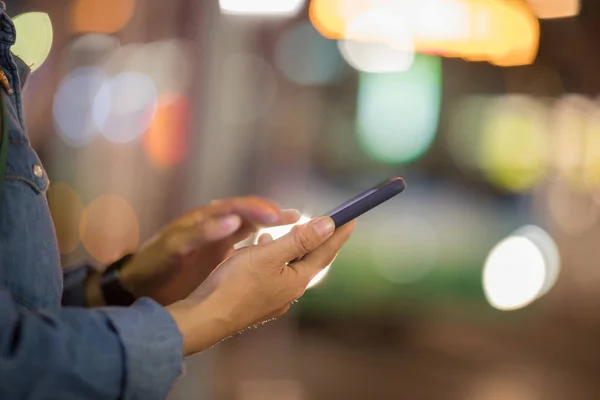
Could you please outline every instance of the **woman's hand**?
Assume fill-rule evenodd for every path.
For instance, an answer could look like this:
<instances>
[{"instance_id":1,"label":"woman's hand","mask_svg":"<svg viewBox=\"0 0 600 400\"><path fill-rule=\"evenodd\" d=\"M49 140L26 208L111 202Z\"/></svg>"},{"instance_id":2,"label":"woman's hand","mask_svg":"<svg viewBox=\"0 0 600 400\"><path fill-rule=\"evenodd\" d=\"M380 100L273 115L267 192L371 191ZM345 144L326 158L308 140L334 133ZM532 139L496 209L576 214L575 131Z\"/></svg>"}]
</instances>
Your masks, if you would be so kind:
<instances>
[{"instance_id":1,"label":"woman's hand","mask_svg":"<svg viewBox=\"0 0 600 400\"><path fill-rule=\"evenodd\" d=\"M296 210L281 210L273 203L261 198L253 197L242 197L216 201L206 206L190 212L172 223L147 243L123 268L120 274L120 283L136 297L147 296L162 304L167 305L184 298L194 291L233 250L233 246L264 226L286 225L296 223L301 216Z\"/></svg>"}]
</instances>

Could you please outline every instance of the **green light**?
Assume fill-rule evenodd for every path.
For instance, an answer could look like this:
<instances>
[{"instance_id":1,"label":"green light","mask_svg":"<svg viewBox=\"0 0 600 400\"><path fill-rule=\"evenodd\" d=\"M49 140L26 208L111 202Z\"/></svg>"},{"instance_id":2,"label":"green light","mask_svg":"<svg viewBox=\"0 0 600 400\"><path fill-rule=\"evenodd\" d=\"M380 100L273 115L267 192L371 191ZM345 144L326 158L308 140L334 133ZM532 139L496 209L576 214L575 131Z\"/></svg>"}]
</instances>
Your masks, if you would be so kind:
<instances>
[{"instance_id":1,"label":"green light","mask_svg":"<svg viewBox=\"0 0 600 400\"><path fill-rule=\"evenodd\" d=\"M378 161L391 164L403 164L416 160L429 149L436 135L441 101L441 58L417 54L410 69L404 72L384 73L360 73L359 82L357 121L357 135L359 143L368 155Z\"/></svg>"},{"instance_id":2,"label":"green light","mask_svg":"<svg viewBox=\"0 0 600 400\"><path fill-rule=\"evenodd\" d=\"M49 55L52 46L53 36L52 24L48 14L40 12L29 12L20 15L14 18L14 22L17 34L15 43L11 50L16 55L34 70L40 67Z\"/></svg>"}]
</instances>

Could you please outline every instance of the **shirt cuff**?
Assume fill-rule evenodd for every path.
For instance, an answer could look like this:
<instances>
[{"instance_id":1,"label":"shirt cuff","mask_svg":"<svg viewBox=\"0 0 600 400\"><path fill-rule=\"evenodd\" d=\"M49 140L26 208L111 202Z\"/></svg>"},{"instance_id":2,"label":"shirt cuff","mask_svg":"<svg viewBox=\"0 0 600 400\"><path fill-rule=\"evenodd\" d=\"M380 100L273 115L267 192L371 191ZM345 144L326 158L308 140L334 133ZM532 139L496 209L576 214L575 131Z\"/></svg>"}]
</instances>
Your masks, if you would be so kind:
<instances>
[{"instance_id":1,"label":"shirt cuff","mask_svg":"<svg viewBox=\"0 0 600 400\"><path fill-rule=\"evenodd\" d=\"M99 309L106 314L120 337L124 352L125 362L125 370L123 396L123 400L136 399L153 400L166 398L173 384L182 371L183 359L183 341L182 336L169 312L157 303L148 298L140 298L132 306L125 308L110 307Z\"/></svg>"}]
</instances>

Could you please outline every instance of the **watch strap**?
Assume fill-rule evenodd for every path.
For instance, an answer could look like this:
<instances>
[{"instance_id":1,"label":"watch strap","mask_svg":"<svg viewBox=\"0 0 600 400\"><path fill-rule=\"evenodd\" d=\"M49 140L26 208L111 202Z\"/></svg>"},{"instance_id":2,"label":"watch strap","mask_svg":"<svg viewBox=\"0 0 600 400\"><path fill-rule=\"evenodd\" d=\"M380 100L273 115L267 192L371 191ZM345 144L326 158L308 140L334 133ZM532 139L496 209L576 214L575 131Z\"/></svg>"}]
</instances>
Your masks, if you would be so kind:
<instances>
[{"instance_id":1,"label":"watch strap","mask_svg":"<svg viewBox=\"0 0 600 400\"><path fill-rule=\"evenodd\" d=\"M132 293L125 289L122 285L119 278L121 270L126 263L133 257L133 254L129 254L110 265L100 277L100 288L106 304L112 306L130 306L136 300Z\"/></svg>"}]
</instances>

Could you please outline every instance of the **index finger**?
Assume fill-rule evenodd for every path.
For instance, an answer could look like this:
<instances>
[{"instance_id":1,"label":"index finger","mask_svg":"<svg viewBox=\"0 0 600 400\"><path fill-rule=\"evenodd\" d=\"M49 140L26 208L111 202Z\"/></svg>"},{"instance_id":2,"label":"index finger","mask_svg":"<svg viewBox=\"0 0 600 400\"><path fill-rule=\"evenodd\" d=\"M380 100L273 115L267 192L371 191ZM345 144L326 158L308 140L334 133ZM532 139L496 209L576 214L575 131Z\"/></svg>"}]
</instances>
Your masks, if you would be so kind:
<instances>
[{"instance_id":1,"label":"index finger","mask_svg":"<svg viewBox=\"0 0 600 400\"><path fill-rule=\"evenodd\" d=\"M260 197L239 197L214 201L207 207L208 214L213 216L218 215L236 214L245 220L256 224L265 225L275 224L279 220L281 212L280 208L273 202Z\"/></svg>"}]
</instances>

